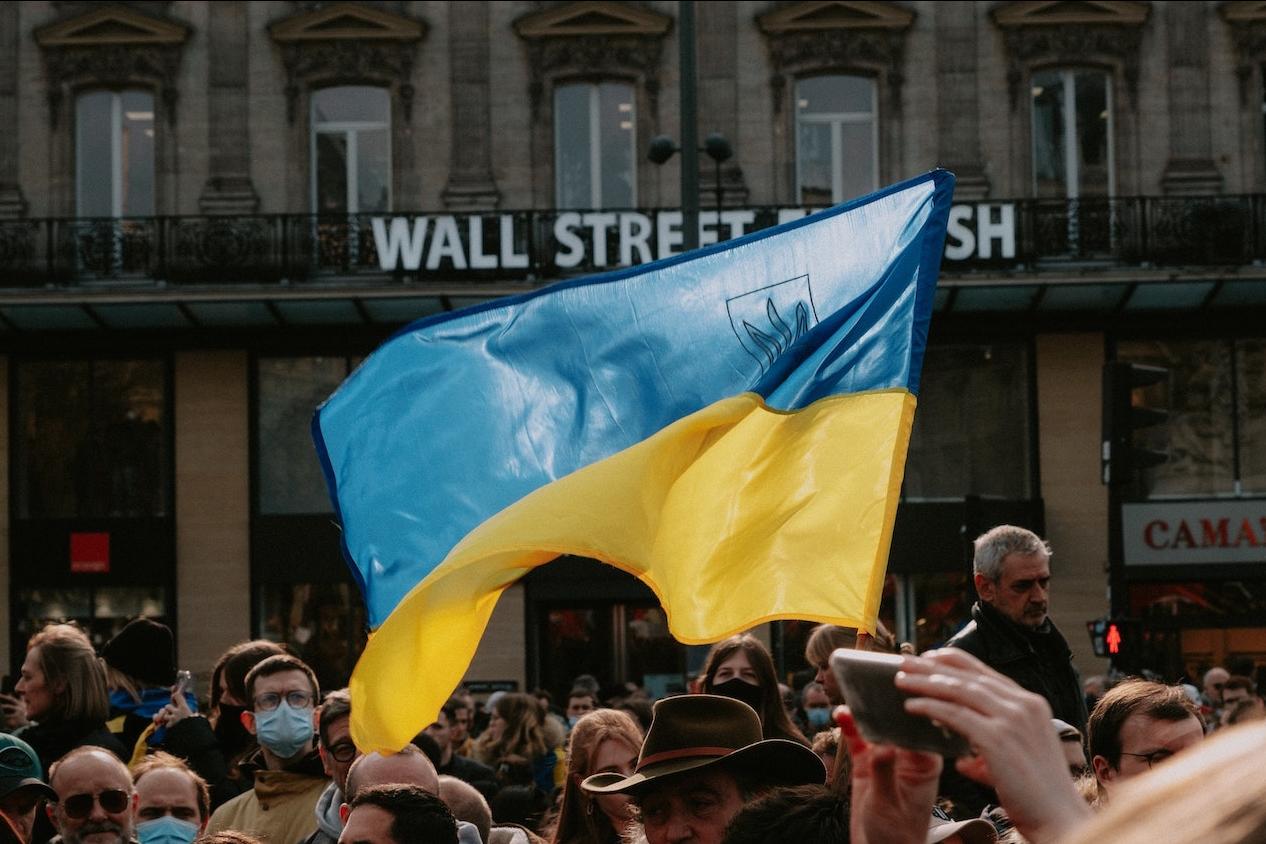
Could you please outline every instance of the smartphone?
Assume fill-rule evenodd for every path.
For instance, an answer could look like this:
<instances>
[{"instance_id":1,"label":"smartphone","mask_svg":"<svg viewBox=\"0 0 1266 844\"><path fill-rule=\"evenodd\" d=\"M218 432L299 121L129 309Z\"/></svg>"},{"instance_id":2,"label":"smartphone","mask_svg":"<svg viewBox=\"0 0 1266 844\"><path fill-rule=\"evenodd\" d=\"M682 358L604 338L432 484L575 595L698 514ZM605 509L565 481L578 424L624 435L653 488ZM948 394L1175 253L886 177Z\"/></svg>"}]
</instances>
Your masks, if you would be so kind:
<instances>
[{"instance_id":1,"label":"smartphone","mask_svg":"<svg viewBox=\"0 0 1266 844\"><path fill-rule=\"evenodd\" d=\"M870 742L891 744L911 749L929 752L952 758L970 754L970 746L963 737L929 719L907 713L904 708L904 701L911 696L895 687L895 678L903 658L897 655L837 648L833 653L830 662L840 689L862 736Z\"/></svg>"},{"instance_id":2,"label":"smartphone","mask_svg":"<svg viewBox=\"0 0 1266 844\"><path fill-rule=\"evenodd\" d=\"M179 670L176 676L176 687L172 694L177 695L182 695L187 692L192 692L193 682L193 676L191 671L187 670Z\"/></svg>"}]
</instances>

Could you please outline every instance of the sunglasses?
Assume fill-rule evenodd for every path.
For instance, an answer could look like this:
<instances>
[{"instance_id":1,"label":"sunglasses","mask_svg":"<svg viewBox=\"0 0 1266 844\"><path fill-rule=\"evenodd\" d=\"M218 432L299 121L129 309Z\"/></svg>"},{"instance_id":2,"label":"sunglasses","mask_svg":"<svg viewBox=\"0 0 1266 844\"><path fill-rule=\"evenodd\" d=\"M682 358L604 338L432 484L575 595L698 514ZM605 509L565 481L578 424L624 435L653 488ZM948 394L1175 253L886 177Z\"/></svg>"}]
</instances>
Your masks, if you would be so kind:
<instances>
[{"instance_id":1,"label":"sunglasses","mask_svg":"<svg viewBox=\"0 0 1266 844\"><path fill-rule=\"evenodd\" d=\"M72 795L59 801L66 816L72 819L79 820L85 819L91 814L94 802L99 803L104 811L109 814L119 814L127 810L130 800L129 792L117 789L108 789L95 794L84 793Z\"/></svg>"}]
</instances>

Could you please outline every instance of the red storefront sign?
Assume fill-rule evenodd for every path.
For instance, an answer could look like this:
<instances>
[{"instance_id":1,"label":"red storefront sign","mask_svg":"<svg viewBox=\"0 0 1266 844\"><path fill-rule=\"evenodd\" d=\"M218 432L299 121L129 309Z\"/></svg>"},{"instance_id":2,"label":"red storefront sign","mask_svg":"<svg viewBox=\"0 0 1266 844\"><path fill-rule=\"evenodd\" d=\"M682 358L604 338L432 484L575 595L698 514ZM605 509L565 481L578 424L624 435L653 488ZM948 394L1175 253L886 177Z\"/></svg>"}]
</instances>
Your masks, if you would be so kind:
<instances>
[{"instance_id":1,"label":"red storefront sign","mask_svg":"<svg viewBox=\"0 0 1266 844\"><path fill-rule=\"evenodd\" d=\"M110 569L110 535L106 532L71 532L70 537L70 569L72 573L108 573Z\"/></svg>"}]
</instances>

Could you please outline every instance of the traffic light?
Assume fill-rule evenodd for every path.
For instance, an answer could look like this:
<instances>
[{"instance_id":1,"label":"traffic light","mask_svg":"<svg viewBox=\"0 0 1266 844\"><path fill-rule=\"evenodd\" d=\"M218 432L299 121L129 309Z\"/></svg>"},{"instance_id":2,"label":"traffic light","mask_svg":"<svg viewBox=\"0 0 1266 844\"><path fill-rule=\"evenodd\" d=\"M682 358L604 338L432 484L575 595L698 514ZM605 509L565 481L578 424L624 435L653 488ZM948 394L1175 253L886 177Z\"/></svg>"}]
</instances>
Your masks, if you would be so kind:
<instances>
[{"instance_id":1,"label":"traffic light","mask_svg":"<svg viewBox=\"0 0 1266 844\"><path fill-rule=\"evenodd\" d=\"M1087 628L1095 655L1111 659L1114 666L1125 669L1131 669L1136 666L1144 656L1143 651L1144 639L1142 623L1138 618L1116 617L1104 617L1087 622Z\"/></svg>"},{"instance_id":2,"label":"traffic light","mask_svg":"<svg viewBox=\"0 0 1266 844\"><path fill-rule=\"evenodd\" d=\"M1103 371L1103 419L1101 457L1101 479L1105 485L1116 486L1127 485L1139 470L1161 464L1168 460L1168 453L1137 446L1134 442L1134 432L1163 423L1168 419L1167 411L1143 406L1135 401L1137 389L1168 380L1169 370L1162 367L1115 361L1105 364Z\"/></svg>"}]
</instances>

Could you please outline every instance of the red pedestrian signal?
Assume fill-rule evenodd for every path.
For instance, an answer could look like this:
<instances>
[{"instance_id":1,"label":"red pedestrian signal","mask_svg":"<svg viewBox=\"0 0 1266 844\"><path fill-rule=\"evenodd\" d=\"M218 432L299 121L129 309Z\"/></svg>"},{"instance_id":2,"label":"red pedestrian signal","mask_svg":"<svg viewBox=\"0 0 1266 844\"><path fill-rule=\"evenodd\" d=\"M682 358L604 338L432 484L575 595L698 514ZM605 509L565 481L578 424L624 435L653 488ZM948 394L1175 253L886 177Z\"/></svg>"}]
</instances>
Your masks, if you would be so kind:
<instances>
[{"instance_id":1,"label":"red pedestrian signal","mask_svg":"<svg viewBox=\"0 0 1266 844\"><path fill-rule=\"evenodd\" d=\"M1119 627L1116 623L1110 623L1105 638L1108 648L1109 654L1116 654L1120 653L1120 645L1122 640L1122 636Z\"/></svg>"}]
</instances>

